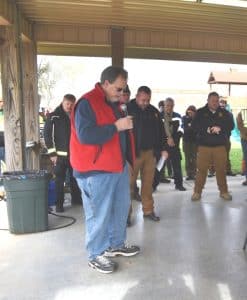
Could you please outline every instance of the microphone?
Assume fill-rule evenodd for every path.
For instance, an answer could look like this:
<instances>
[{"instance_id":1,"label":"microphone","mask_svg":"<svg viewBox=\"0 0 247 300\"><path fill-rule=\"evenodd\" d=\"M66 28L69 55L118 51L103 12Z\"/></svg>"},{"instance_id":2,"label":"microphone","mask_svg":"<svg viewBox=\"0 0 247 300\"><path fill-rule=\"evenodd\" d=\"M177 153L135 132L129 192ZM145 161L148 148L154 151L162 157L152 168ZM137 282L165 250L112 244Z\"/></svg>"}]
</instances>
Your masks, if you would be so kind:
<instances>
[{"instance_id":1,"label":"microphone","mask_svg":"<svg viewBox=\"0 0 247 300\"><path fill-rule=\"evenodd\" d=\"M127 105L124 103L120 105L120 107L125 117L129 115L128 114Z\"/></svg>"},{"instance_id":2,"label":"microphone","mask_svg":"<svg viewBox=\"0 0 247 300\"><path fill-rule=\"evenodd\" d=\"M131 116L129 116L127 108L127 105L124 103L123 102L120 106L121 110L124 115L124 117L128 117L132 119L134 118ZM128 129L128 131L132 132L132 129Z\"/></svg>"}]
</instances>

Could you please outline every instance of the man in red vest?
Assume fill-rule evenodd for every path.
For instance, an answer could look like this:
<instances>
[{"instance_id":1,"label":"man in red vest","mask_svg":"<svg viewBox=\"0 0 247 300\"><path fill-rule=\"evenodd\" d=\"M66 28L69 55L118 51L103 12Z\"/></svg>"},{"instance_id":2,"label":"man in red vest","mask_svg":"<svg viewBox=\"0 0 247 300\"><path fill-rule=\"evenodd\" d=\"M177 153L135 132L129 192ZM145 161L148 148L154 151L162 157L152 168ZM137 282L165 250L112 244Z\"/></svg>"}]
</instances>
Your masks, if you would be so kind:
<instances>
[{"instance_id":1,"label":"man in red vest","mask_svg":"<svg viewBox=\"0 0 247 300\"><path fill-rule=\"evenodd\" d=\"M82 96L77 102L71 116L71 138L70 142L71 164L74 170L74 175L83 194L83 205L85 214L86 230L86 245L89 255L89 266L103 273L112 273L118 265L107 257L124 256L133 256L140 252L139 246L128 246L125 244L126 236L126 225L130 203L129 177L127 160L132 165L134 158L134 150L133 137L130 130L133 126L133 122L131 116L125 116L119 107L118 103L121 95L127 83L127 73L123 68L110 66L102 72L100 83L96 84L94 89Z\"/></svg>"}]
</instances>

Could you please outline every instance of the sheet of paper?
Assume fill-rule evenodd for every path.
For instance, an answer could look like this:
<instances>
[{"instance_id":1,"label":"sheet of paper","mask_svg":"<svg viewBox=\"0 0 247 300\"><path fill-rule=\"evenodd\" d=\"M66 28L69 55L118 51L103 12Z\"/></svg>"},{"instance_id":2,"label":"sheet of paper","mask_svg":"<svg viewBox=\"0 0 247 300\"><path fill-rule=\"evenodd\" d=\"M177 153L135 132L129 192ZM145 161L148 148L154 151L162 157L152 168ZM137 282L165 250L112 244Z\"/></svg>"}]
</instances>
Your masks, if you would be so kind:
<instances>
[{"instance_id":1,"label":"sheet of paper","mask_svg":"<svg viewBox=\"0 0 247 300\"><path fill-rule=\"evenodd\" d=\"M158 162L156 166L156 169L160 172L166 160L166 158L162 156L161 157Z\"/></svg>"}]
</instances>

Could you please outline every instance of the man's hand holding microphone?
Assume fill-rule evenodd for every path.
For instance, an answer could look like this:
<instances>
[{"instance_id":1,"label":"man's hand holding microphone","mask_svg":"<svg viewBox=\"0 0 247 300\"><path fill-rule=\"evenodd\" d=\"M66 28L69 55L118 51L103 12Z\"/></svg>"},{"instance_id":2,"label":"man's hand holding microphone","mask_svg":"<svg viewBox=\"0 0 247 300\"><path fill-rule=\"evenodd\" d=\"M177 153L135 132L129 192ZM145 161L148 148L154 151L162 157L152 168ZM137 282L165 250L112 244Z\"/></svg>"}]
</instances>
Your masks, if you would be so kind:
<instances>
[{"instance_id":1,"label":"man's hand holding microphone","mask_svg":"<svg viewBox=\"0 0 247 300\"><path fill-rule=\"evenodd\" d=\"M118 132L122 131L127 130L133 129L133 116L130 116L128 115L127 106L126 104L121 104L120 106L121 110L124 115L125 116L121 118L116 121L115 124L116 127Z\"/></svg>"},{"instance_id":2,"label":"man's hand holding microphone","mask_svg":"<svg viewBox=\"0 0 247 300\"><path fill-rule=\"evenodd\" d=\"M117 131L121 131L128 130L133 128L133 117L131 116L128 116L121 118L116 121L115 124L115 125L117 129Z\"/></svg>"}]
</instances>

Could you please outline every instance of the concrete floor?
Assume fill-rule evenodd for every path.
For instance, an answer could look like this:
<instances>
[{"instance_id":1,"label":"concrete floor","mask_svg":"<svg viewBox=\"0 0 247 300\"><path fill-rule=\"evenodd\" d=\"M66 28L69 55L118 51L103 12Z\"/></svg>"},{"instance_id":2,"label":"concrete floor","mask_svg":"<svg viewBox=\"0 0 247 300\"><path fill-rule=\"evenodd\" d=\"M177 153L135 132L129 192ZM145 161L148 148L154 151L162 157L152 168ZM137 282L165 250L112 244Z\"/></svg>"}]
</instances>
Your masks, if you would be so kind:
<instances>
[{"instance_id":1,"label":"concrete floor","mask_svg":"<svg viewBox=\"0 0 247 300\"><path fill-rule=\"evenodd\" d=\"M159 223L143 220L140 204L135 201L134 206L136 215L133 226L128 229L128 241L140 245L142 250L140 255L132 258L116 258L120 266L118 272L108 275L101 274L87 267L86 253L84 249L84 231L83 218L80 207L66 207L66 214L76 216L77 223L64 229L35 234L19 235L14 235L6 231L0 231L0 300L75 300L95 299L104 300L140 300L152 299L171 300L175 299L188 300L194 299L199 300L247 300L247 255L242 250L244 240L247 229L247 187L242 187L243 176L228 178L229 186L233 196L233 202L225 202L219 199L214 177L209 179L201 202L195 203L190 202L192 190L192 183L185 182L188 191L184 192L175 191L173 184L161 184L154 195L157 213L162 217ZM5 203L0 200L0 227L6 226L5 213ZM57 225L61 222L50 216L50 226Z\"/></svg>"}]
</instances>

